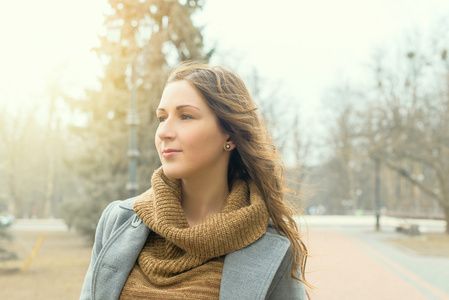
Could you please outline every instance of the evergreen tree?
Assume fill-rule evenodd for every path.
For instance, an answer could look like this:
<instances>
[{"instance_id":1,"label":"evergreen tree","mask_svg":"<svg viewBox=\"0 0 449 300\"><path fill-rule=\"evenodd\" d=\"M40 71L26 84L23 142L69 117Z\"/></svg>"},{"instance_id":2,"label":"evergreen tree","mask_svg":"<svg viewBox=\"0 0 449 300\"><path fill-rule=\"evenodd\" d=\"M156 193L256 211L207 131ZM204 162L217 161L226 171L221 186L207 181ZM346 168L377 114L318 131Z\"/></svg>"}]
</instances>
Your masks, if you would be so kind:
<instances>
[{"instance_id":1,"label":"evergreen tree","mask_svg":"<svg viewBox=\"0 0 449 300\"><path fill-rule=\"evenodd\" d=\"M83 126L73 127L73 138L79 154L66 162L83 180L81 198L76 205L64 205L77 218L72 218L71 223L78 229L87 234L92 235L102 210L110 201L128 198L125 188L128 178L128 128L126 121L131 98L130 85L137 85L137 102L140 124L138 128L139 166L137 178L140 193L149 188L151 174L160 164L154 145L154 136L157 125L155 113L169 69L176 63L186 60L199 59L207 61L212 53L204 54L201 30L192 23L191 17L194 12L201 8L201 2L197 0L186 1L142 0L109 0L110 11L105 20L106 35L100 37L101 45L95 49L101 61L105 62L104 76L101 80L101 87L100 91L88 90L86 98L81 100L67 99L74 110L81 111L88 119Z\"/></svg>"}]
</instances>

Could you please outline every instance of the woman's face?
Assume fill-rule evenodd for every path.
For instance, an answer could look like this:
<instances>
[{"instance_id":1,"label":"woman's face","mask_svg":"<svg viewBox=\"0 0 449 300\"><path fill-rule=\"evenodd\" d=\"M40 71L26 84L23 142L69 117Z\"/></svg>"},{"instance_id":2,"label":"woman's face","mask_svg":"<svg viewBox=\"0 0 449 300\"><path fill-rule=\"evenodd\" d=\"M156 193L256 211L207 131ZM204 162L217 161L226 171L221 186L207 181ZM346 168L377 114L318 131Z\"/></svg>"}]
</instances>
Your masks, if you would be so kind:
<instances>
[{"instance_id":1,"label":"woman's face","mask_svg":"<svg viewBox=\"0 0 449 300\"><path fill-rule=\"evenodd\" d=\"M159 106L156 112L160 123L155 136L155 144L166 176L172 178L185 179L197 176L210 176L226 167L229 159L229 153L224 148L229 135L219 127L217 118L199 92L186 80L181 80L170 83L165 87Z\"/></svg>"}]
</instances>

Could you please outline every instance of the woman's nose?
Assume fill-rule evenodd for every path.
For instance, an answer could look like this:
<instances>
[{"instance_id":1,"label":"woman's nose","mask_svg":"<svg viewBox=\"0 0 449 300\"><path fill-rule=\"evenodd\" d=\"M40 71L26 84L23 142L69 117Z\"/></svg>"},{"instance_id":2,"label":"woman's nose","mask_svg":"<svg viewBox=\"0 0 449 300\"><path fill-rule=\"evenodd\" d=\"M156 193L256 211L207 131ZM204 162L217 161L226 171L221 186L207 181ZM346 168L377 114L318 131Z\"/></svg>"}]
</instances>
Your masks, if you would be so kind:
<instances>
[{"instance_id":1,"label":"woman's nose","mask_svg":"<svg viewBox=\"0 0 449 300\"><path fill-rule=\"evenodd\" d=\"M168 119L164 120L166 121L160 123L156 133L159 139L163 140L168 139L173 139L175 136L174 124Z\"/></svg>"}]
</instances>

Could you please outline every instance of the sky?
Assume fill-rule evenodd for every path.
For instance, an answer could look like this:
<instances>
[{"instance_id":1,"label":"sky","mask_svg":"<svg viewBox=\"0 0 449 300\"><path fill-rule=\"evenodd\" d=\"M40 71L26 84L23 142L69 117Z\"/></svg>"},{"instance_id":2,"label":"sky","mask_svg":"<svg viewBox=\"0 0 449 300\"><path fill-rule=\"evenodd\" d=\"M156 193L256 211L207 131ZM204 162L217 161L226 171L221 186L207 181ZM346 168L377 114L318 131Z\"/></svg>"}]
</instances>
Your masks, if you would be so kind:
<instances>
[{"instance_id":1,"label":"sky","mask_svg":"<svg viewBox=\"0 0 449 300\"><path fill-rule=\"evenodd\" d=\"M204 27L203 34L207 48L216 47L217 53L212 63L227 64L246 75L254 69L263 77L268 89L281 86L282 92L292 109L299 110L305 128L318 128L322 122L326 90L342 81L355 81L366 73L363 66L369 61L376 50L383 47L392 48L405 38L407 33L418 30L426 34L441 18L449 16L449 0L380 0L372 1L350 0L329 1L282 0L278 1L254 0L206 0L203 10L194 15L196 24ZM64 65L66 70L63 80L66 89L73 95L82 96L84 89L98 87L98 78L101 74L101 65L91 48L98 45L98 35L102 31L103 13L108 8L106 0L19 0L3 2L0 13L0 106L13 114L24 108L35 109L38 114L46 100L47 81L58 66Z\"/></svg>"},{"instance_id":2,"label":"sky","mask_svg":"<svg viewBox=\"0 0 449 300\"><path fill-rule=\"evenodd\" d=\"M288 94L295 107L299 109L305 124L323 123L321 112L324 108L326 91L336 85L345 82L354 82L367 74L366 65L377 50L384 48L394 48L405 39L406 35L414 31L420 31L425 35L435 26L438 20L449 15L449 1L393 0L362 1L356 0L323 1L283 0L278 2L254 0L208 1L200 19L206 26L204 33L207 42L212 45L216 43L218 47L243 58L244 64L255 66L260 73L270 81L281 81L284 91Z\"/></svg>"}]
</instances>

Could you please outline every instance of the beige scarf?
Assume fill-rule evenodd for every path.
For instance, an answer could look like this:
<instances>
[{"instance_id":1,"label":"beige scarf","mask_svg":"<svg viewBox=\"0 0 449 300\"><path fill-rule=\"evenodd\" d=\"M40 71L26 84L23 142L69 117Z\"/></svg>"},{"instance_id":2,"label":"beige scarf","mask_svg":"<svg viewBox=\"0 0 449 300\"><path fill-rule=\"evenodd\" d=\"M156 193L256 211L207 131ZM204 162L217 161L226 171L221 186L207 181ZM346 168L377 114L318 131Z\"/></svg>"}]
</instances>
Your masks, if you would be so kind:
<instances>
[{"instance_id":1,"label":"beige scarf","mask_svg":"<svg viewBox=\"0 0 449 300\"><path fill-rule=\"evenodd\" d=\"M227 198L222 212L209 216L193 227L189 227L185 214L181 205L181 181L165 177L162 167L154 172L152 179L152 188L140 196L134 203L134 210L153 232L150 236L138 259L138 265L147 278L154 286L165 287L175 284L185 284L187 271L191 270L192 274L203 265L210 261L215 261L222 256L250 245L265 233L268 223L269 217L266 205L256 185L251 181L238 180L234 182ZM176 279L182 274L182 283Z\"/></svg>"}]
</instances>

